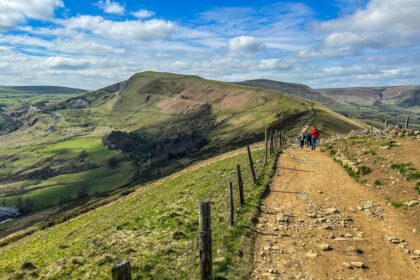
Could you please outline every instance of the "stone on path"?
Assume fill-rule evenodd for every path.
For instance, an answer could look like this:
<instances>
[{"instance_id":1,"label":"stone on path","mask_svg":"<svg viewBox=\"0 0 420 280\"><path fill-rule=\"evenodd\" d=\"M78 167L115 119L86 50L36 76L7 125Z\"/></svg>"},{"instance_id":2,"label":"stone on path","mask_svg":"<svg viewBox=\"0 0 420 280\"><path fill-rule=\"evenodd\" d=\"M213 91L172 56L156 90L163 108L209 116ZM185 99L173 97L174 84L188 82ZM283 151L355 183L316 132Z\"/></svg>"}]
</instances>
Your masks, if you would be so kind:
<instances>
[{"instance_id":1,"label":"stone on path","mask_svg":"<svg viewBox=\"0 0 420 280\"><path fill-rule=\"evenodd\" d=\"M319 248L324 251L330 251L332 249L330 245L326 243L322 243L318 245Z\"/></svg>"},{"instance_id":2,"label":"stone on path","mask_svg":"<svg viewBox=\"0 0 420 280\"><path fill-rule=\"evenodd\" d=\"M305 252L305 256L309 258L315 258L319 255L317 253L310 251L306 253Z\"/></svg>"}]
</instances>

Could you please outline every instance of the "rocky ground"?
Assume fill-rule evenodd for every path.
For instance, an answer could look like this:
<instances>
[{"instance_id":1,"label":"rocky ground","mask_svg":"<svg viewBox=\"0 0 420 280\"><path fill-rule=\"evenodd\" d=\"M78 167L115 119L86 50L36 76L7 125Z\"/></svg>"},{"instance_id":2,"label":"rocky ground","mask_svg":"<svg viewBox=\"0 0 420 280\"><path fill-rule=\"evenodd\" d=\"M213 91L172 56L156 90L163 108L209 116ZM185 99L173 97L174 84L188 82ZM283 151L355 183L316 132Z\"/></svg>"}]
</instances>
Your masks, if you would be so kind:
<instances>
[{"instance_id":1,"label":"rocky ground","mask_svg":"<svg viewBox=\"0 0 420 280\"><path fill-rule=\"evenodd\" d=\"M252 279L420 279L420 240L419 235L401 211L388 206L386 201L372 188L367 188L348 175L327 153L293 148L287 150L281 155L278 169L269 194L263 201L262 210L257 226L258 235L256 241Z\"/></svg>"}]
</instances>

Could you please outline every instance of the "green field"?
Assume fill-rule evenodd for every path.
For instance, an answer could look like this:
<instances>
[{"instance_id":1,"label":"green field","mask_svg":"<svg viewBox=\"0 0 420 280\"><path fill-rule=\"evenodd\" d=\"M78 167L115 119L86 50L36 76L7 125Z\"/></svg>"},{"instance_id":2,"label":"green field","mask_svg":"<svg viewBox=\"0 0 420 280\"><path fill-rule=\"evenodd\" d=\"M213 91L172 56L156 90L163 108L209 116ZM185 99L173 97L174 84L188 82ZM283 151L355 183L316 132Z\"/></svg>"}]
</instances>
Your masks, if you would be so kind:
<instances>
[{"instance_id":1,"label":"green field","mask_svg":"<svg viewBox=\"0 0 420 280\"><path fill-rule=\"evenodd\" d=\"M197 164L178 173L152 183L138 186L135 192L98 209L63 223L44 230L37 230L31 235L0 248L0 278L5 279L29 278L34 277L45 279L106 279L110 277L110 268L117 259L130 259L135 279L178 279L182 278L199 279L199 269L197 257L198 218L197 207L198 201L209 198L212 200L213 254L215 261L214 274L221 279L242 279L250 273L252 258L250 253L252 237L250 229L252 216L256 213L260 195L269 181L273 171L274 156L264 168L262 164L263 150L261 146L252 148L257 171L260 176L258 185L253 185L245 149L237 150ZM231 229L228 224L227 191L228 180L234 180L236 192L235 169L237 163L242 165L246 204L242 209L236 208L236 226ZM38 268L32 271L20 269L24 262L31 262ZM244 253L243 257L238 257L239 249ZM234 203L238 205L237 192Z\"/></svg>"}]
</instances>

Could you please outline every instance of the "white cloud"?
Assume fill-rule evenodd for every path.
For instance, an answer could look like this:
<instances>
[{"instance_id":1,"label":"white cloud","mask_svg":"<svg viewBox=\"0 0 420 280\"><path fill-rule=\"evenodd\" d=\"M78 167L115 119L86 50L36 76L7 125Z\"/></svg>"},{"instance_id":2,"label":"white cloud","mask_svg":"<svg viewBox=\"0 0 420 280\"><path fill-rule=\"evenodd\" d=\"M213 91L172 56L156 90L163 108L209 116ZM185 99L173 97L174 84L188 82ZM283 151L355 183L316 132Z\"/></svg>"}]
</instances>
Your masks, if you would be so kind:
<instances>
[{"instance_id":1,"label":"white cloud","mask_svg":"<svg viewBox=\"0 0 420 280\"><path fill-rule=\"evenodd\" d=\"M27 0L23 1L9 0L0 0L0 30L7 30L15 27L15 26L24 22L29 18L42 20L46 20L54 16L54 12L56 8L65 6L61 0Z\"/></svg>"},{"instance_id":2,"label":"white cloud","mask_svg":"<svg viewBox=\"0 0 420 280\"><path fill-rule=\"evenodd\" d=\"M258 40L251 36L241 36L231 39L229 42L229 49L233 52L240 52L255 53L264 49L264 45L258 41Z\"/></svg>"},{"instance_id":3,"label":"white cloud","mask_svg":"<svg viewBox=\"0 0 420 280\"><path fill-rule=\"evenodd\" d=\"M67 70L84 69L89 67L91 63L88 61L83 59L79 59L67 57L50 57L45 60L45 61L41 63L41 65L48 68L61 69Z\"/></svg>"},{"instance_id":4,"label":"white cloud","mask_svg":"<svg viewBox=\"0 0 420 280\"><path fill-rule=\"evenodd\" d=\"M102 0L97 3L97 5L98 7L104 11L104 12L109 14L124 15L125 11L125 8L119 3L114 1L108 0L102 1Z\"/></svg>"},{"instance_id":5,"label":"white cloud","mask_svg":"<svg viewBox=\"0 0 420 280\"><path fill-rule=\"evenodd\" d=\"M261 60L258 65L258 68L262 70L289 70L293 68L293 66L285 61L283 61L279 59L263 59L265 60Z\"/></svg>"},{"instance_id":6,"label":"white cloud","mask_svg":"<svg viewBox=\"0 0 420 280\"><path fill-rule=\"evenodd\" d=\"M134 12L132 12L132 15L137 18L142 19L153 17L155 14L155 12L149 10L141 9L139 10L138 10Z\"/></svg>"},{"instance_id":7,"label":"white cloud","mask_svg":"<svg viewBox=\"0 0 420 280\"><path fill-rule=\"evenodd\" d=\"M364 9L361 9L350 15L340 18L320 23L318 26L319 31L327 32L324 42L324 45L328 47L336 47L349 46L357 48L389 48L418 45L420 41L420 5L420 1L416 0L371 0Z\"/></svg>"},{"instance_id":8,"label":"white cloud","mask_svg":"<svg viewBox=\"0 0 420 280\"><path fill-rule=\"evenodd\" d=\"M74 30L78 30L91 33L103 37L115 40L158 40L167 38L175 28L175 24L168 21L155 19L144 21L133 20L125 21L115 21L107 20L99 16L79 16L69 19L60 21L63 26L67 29Z\"/></svg>"}]
</instances>

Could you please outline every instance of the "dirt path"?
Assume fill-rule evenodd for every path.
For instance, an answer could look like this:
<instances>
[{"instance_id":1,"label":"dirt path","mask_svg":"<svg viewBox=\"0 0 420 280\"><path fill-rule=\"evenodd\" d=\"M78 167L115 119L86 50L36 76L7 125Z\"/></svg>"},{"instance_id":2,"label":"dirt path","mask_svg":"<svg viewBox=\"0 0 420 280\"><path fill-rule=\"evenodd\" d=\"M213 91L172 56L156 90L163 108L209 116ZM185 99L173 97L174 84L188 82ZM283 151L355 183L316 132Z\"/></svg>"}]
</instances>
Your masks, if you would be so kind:
<instances>
[{"instance_id":1,"label":"dirt path","mask_svg":"<svg viewBox=\"0 0 420 280\"><path fill-rule=\"evenodd\" d=\"M269 195L263 200L262 213L259 218L254 260L254 271L251 279L420 279L420 258L414 250L420 250L420 242L419 233L413 232L413 228L406 224L401 212L386 206L384 199L357 183L345 173L343 169L324 153L317 151L295 149L286 150L280 158L279 167Z\"/></svg>"}]
</instances>

